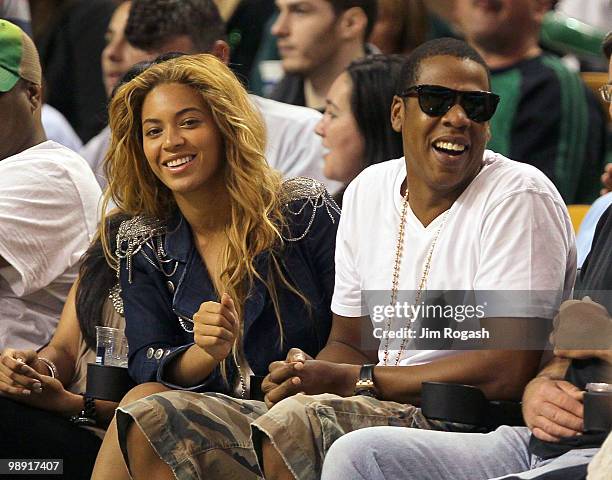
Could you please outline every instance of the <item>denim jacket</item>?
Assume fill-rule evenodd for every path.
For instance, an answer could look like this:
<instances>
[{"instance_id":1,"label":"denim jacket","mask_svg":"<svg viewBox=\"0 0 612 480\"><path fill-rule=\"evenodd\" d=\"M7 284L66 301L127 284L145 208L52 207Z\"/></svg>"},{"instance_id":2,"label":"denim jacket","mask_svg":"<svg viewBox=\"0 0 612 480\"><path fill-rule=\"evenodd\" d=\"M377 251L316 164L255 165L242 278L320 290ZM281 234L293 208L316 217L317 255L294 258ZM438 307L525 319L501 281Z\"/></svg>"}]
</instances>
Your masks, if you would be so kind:
<instances>
[{"instance_id":1,"label":"denim jacket","mask_svg":"<svg viewBox=\"0 0 612 480\"><path fill-rule=\"evenodd\" d=\"M126 334L129 345L129 373L137 383L158 381L172 388L196 391L213 391L231 394L239 372L230 355L227 360L229 386L222 380L219 365L201 384L186 388L167 381L166 366L178 355L194 344L192 318L203 302L219 300L205 266L195 247L190 227L178 210L167 222L138 216L122 223L117 238L117 254L120 259L119 281L126 320ZM283 248L275 254L286 280L309 300L309 306L279 281L275 283L283 329L284 340L281 347L279 326L269 293L264 283L256 279L243 308L243 347L245 356L254 375L266 375L271 362L285 358L289 348L298 347L314 357L325 344L331 327L331 300L334 283L334 260L335 240L340 210L321 184L311 179L299 178L283 183L283 203L287 227L284 232ZM254 259L255 267L262 278L267 278L271 252L263 252Z\"/></svg>"}]
</instances>

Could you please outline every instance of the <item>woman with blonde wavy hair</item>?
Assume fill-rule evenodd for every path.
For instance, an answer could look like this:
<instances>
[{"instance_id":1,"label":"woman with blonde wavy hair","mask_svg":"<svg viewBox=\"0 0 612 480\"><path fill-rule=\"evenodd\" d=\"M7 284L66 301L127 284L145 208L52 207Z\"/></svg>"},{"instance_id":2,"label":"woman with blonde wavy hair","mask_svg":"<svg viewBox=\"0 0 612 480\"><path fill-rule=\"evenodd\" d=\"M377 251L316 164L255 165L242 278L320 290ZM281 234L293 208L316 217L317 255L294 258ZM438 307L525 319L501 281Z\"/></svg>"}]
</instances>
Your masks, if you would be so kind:
<instances>
[{"instance_id":1,"label":"woman with blonde wavy hair","mask_svg":"<svg viewBox=\"0 0 612 480\"><path fill-rule=\"evenodd\" d=\"M264 159L265 133L263 124L239 81L222 62L210 54L178 57L153 65L116 91L109 110L112 139L105 166L109 184L104 203L114 202L120 211L132 217L120 225L115 251L105 244L107 258L117 269L123 302L129 348L129 373L139 385L126 395L106 437L92 478L121 478L127 475L119 449L119 443L135 479L153 465L142 460L152 455L171 474L190 479L198 465L197 448L204 449L211 436L210 411L227 418L232 438L250 436L249 422L267 410L263 402L247 399L257 397L256 377L265 375L271 362L285 359L290 348L297 347L314 356L325 344L331 324L330 304L334 280L334 246L339 210L320 183L305 177L282 182L280 174L269 167ZM194 457L179 467L176 458ZM172 438L190 441L168 441L167 432L172 428ZM168 389L181 390L147 396ZM234 421L241 411L243 423Z\"/></svg>"}]
</instances>

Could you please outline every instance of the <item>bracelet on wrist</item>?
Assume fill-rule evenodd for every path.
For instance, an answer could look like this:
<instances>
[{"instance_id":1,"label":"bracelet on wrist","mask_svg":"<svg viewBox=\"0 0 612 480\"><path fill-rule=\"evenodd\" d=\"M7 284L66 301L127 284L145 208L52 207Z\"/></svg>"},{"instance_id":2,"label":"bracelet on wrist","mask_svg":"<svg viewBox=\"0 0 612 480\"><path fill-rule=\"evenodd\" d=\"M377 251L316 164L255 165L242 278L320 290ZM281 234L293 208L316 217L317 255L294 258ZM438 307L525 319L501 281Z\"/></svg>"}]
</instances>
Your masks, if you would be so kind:
<instances>
[{"instance_id":1,"label":"bracelet on wrist","mask_svg":"<svg viewBox=\"0 0 612 480\"><path fill-rule=\"evenodd\" d=\"M95 426L97 423L97 414L95 404L95 399L87 394L83 394L83 408L79 414L73 415L69 418L70 422L74 424L79 425Z\"/></svg>"},{"instance_id":2,"label":"bracelet on wrist","mask_svg":"<svg viewBox=\"0 0 612 480\"><path fill-rule=\"evenodd\" d=\"M53 362L48 359L44 357L37 357L37 360L45 364L49 371L49 375L53 378L58 378L58 371L56 366Z\"/></svg>"}]
</instances>

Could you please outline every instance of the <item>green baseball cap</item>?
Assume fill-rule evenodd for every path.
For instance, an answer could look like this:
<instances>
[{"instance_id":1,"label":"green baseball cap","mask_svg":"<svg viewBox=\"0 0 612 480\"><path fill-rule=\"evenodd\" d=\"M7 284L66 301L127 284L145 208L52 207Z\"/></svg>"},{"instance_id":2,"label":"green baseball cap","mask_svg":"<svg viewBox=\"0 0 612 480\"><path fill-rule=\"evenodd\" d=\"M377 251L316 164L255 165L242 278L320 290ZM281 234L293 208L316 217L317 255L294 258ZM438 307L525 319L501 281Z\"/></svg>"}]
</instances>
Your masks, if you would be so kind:
<instances>
[{"instance_id":1,"label":"green baseball cap","mask_svg":"<svg viewBox=\"0 0 612 480\"><path fill-rule=\"evenodd\" d=\"M41 85L41 68L38 53L34 44L30 38L21 28L14 24L5 20L0 20L0 92L6 92L11 90L20 78L35 84Z\"/></svg>"}]
</instances>

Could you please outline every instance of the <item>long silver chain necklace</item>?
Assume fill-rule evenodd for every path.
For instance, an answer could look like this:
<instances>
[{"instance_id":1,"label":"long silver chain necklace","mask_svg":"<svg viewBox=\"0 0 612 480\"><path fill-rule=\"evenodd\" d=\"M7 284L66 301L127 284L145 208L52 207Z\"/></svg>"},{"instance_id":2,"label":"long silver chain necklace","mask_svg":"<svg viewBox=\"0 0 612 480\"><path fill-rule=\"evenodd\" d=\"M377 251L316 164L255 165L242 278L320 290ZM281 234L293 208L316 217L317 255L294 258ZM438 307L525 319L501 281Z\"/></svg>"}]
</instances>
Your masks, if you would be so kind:
<instances>
[{"instance_id":1,"label":"long silver chain necklace","mask_svg":"<svg viewBox=\"0 0 612 480\"><path fill-rule=\"evenodd\" d=\"M409 195L408 186L406 186L406 191L403 200L394 262L390 300L390 306L396 306L399 287L400 270L403 250L407 214L409 205L408 199ZM414 302L416 306L421 299L422 293L425 288L430 270L434 249L441 231L446 223L450 208L445 213L435 234L426 258L420 282L415 297ZM408 338L406 335L403 339L394 362L394 366L398 366L402 354L405 348ZM389 335L386 335L385 342L383 362L385 366L389 366ZM392 317L388 317L385 329L385 333L389 333L391 329ZM408 319L409 324L411 319Z\"/></svg>"},{"instance_id":2,"label":"long silver chain necklace","mask_svg":"<svg viewBox=\"0 0 612 480\"><path fill-rule=\"evenodd\" d=\"M237 359L238 358L234 358L234 361L236 365L238 371L239 379L240 395L242 399L246 399L247 397L247 387L245 377L243 373L243 370L240 364Z\"/></svg>"}]
</instances>

